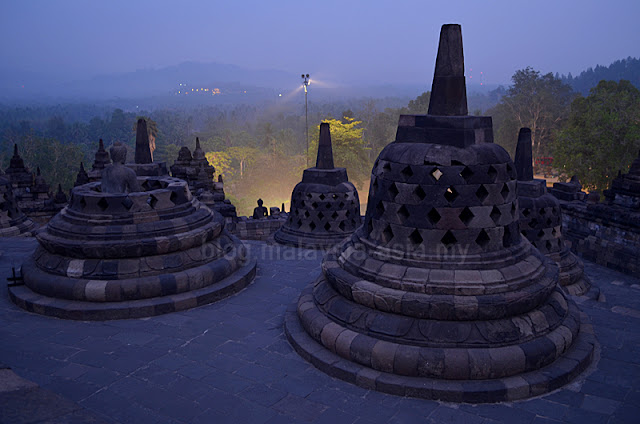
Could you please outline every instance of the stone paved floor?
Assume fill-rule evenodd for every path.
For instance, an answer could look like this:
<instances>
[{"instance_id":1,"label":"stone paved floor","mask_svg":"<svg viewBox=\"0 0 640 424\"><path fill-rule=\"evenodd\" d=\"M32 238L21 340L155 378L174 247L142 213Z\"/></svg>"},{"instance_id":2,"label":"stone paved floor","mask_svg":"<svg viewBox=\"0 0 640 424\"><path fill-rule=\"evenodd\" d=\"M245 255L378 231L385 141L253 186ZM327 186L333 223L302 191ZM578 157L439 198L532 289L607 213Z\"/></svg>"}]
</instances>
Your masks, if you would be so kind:
<instances>
[{"instance_id":1,"label":"stone paved floor","mask_svg":"<svg viewBox=\"0 0 640 424\"><path fill-rule=\"evenodd\" d=\"M605 302L580 299L582 308L590 317L601 345L600 358L596 365L570 386L545 396L522 402L484 405L452 404L398 397L365 390L326 376L299 358L286 341L283 331L283 312L297 297L300 290L318 274L321 257L312 251L267 246L260 242L247 242L258 259L258 275L254 283L237 295L217 303L193 310L145 319L102 322L82 322L66 321L26 313L9 302L6 289L0 290L0 363L9 367L19 375L40 385L40 397L33 391L0 393L0 422L95 423L332 423L550 423L640 423L640 280L588 263L587 273L601 289ZM35 239L0 239L0 276L4 279L35 246Z\"/></svg>"}]
</instances>

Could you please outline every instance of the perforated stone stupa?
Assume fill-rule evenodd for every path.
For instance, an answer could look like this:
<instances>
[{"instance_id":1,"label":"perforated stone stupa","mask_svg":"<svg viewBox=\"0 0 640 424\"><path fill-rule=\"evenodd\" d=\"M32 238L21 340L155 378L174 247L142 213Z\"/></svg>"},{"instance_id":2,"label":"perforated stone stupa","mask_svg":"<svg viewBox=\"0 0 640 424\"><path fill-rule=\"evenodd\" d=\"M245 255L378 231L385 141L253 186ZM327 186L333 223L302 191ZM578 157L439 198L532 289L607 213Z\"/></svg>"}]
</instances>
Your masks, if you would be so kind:
<instances>
[{"instance_id":1,"label":"perforated stone stupa","mask_svg":"<svg viewBox=\"0 0 640 424\"><path fill-rule=\"evenodd\" d=\"M219 212L223 217L233 219L237 218L236 207L225 197L224 186L221 176L218 174L218 182L214 181L215 168L207 160L205 154L200 145L199 138L196 138L196 144L193 155L187 146L183 146L178 153L178 157L170 168L173 176L187 181L192 192L196 193L200 201Z\"/></svg>"},{"instance_id":2,"label":"perforated stone stupa","mask_svg":"<svg viewBox=\"0 0 640 424\"><path fill-rule=\"evenodd\" d=\"M273 236L278 243L308 248L326 248L334 245L350 235L359 227L361 222L359 196L355 187L348 179L346 168L334 168L329 123L321 123L316 167L304 170L302 181L296 185L292 193L290 211L287 221Z\"/></svg>"},{"instance_id":3,"label":"perforated stone stupa","mask_svg":"<svg viewBox=\"0 0 640 424\"><path fill-rule=\"evenodd\" d=\"M568 294L579 296L585 294L589 289L591 285L583 271L584 266L581 260L573 254L565 244L562 232L562 215L559 201L553 196L547 192L545 179L533 179L531 132L530 128L521 128L519 134L515 159L518 177L517 189L520 215L520 231L539 251L558 264L559 268L559 284Z\"/></svg>"},{"instance_id":4,"label":"perforated stone stupa","mask_svg":"<svg viewBox=\"0 0 640 424\"><path fill-rule=\"evenodd\" d=\"M558 285L558 268L520 235L515 166L505 150L493 142L491 117L467 116L461 30L460 25L446 25L442 28L428 115L400 116L396 140L382 150L373 168L365 222L350 238L328 252L323 262L321 276L302 293L297 304L285 317L286 334L296 350L307 360L329 374L364 387L400 395L464 402L495 402L535 396L566 384L591 363L595 341L590 326L581 322L581 314L575 304L567 298Z\"/></svg>"},{"instance_id":5,"label":"perforated stone stupa","mask_svg":"<svg viewBox=\"0 0 640 424\"><path fill-rule=\"evenodd\" d=\"M51 220L46 228L36 236L40 245L22 267L24 285L9 288L11 299L24 309L41 314L70 319L91 320L134 318L160 314L187 309L215 301L238 291L250 283L255 274L256 259L248 260L245 245L226 231L224 220L220 215L203 206L191 193L185 181L170 177L136 177L132 170L124 166L126 151L122 145L110 149L114 164L105 168L101 182L88 183L74 188L69 205Z\"/></svg>"},{"instance_id":6,"label":"perforated stone stupa","mask_svg":"<svg viewBox=\"0 0 640 424\"><path fill-rule=\"evenodd\" d=\"M35 229L35 224L20 210L14 197L10 181L6 177L0 169L0 237L10 237L22 235L31 235L31 231Z\"/></svg>"}]
</instances>

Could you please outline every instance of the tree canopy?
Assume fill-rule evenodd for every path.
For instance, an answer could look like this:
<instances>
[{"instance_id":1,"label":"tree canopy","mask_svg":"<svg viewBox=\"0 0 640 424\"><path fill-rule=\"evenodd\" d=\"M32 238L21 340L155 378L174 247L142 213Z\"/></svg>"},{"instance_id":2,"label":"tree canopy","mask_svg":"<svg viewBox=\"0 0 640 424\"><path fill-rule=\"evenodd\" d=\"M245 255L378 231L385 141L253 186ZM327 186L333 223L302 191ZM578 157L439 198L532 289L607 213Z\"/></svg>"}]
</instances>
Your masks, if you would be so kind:
<instances>
[{"instance_id":1,"label":"tree canopy","mask_svg":"<svg viewBox=\"0 0 640 424\"><path fill-rule=\"evenodd\" d=\"M571 105L571 112L566 127L562 130L553 146L554 166L565 176L577 175L583 185L590 190L602 190L607 188L620 169L625 173L640 150L640 91L628 81L622 79L619 83L614 81L600 81L587 97L577 97Z\"/></svg>"}]
</instances>

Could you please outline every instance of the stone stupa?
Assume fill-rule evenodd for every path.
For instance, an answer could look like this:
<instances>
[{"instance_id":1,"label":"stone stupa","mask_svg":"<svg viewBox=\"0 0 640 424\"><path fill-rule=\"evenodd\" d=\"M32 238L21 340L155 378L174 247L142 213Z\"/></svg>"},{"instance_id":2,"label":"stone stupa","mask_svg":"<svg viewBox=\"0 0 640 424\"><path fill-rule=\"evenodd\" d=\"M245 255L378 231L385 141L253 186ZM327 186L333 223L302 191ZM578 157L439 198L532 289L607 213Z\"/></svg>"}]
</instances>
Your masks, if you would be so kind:
<instances>
[{"instance_id":1,"label":"stone stupa","mask_svg":"<svg viewBox=\"0 0 640 424\"><path fill-rule=\"evenodd\" d=\"M299 247L321 249L333 246L353 233L361 225L360 206L358 193L354 185L349 182L346 169L334 167L330 130L328 123L321 122L316 167L304 170L302 181L296 185L292 193L290 210L288 218L284 224L274 235L274 240L280 243Z\"/></svg>"},{"instance_id":2,"label":"stone stupa","mask_svg":"<svg viewBox=\"0 0 640 424\"><path fill-rule=\"evenodd\" d=\"M99 138L99 146L96 152L93 165L91 170L87 172L90 182L96 182L101 180L102 170L111 163L111 160L108 152L105 150L103 140Z\"/></svg>"},{"instance_id":3,"label":"stone stupa","mask_svg":"<svg viewBox=\"0 0 640 424\"><path fill-rule=\"evenodd\" d=\"M363 387L400 395L459 402L496 402L526 398L553 390L571 381L591 363L595 340L586 318L558 286L558 266L543 255L520 234L515 168L506 150L494 143L491 117L468 116L467 109L461 29L459 25L442 26L428 115L401 115L395 141L385 147L374 164L365 222L352 236L326 254L319 278L303 291L297 303L285 316L286 335L298 353L324 372Z\"/></svg>"},{"instance_id":4,"label":"stone stupa","mask_svg":"<svg viewBox=\"0 0 640 424\"><path fill-rule=\"evenodd\" d=\"M531 132L530 128L520 128L514 162L518 176L517 188L520 217L520 231L539 251L558 264L559 268L559 284L568 294L578 296L586 294L591 286L590 282L584 274L584 266L582 262L565 244L562 232L562 215L559 201L546 190L546 180L533 178Z\"/></svg>"},{"instance_id":5,"label":"stone stupa","mask_svg":"<svg viewBox=\"0 0 640 424\"><path fill-rule=\"evenodd\" d=\"M89 183L73 188L69 205L53 218L45 229L37 235L39 245L33 254L22 266L24 285L9 288L10 297L19 306L29 311L61 318L84 320L101 320L145 317L192 308L218 300L238 291L251 282L255 274L256 260L248 258L245 246L226 231L223 217L201 204L191 193L185 181L167 176L137 176L133 170L125 166L126 147L118 142L111 149L113 164L104 168L100 182Z\"/></svg>"},{"instance_id":6,"label":"stone stupa","mask_svg":"<svg viewBox=\"0 0 640 424\"><path fill-rule=\"evenodd\" d=\"M13 194L11 183L0 169L0 237L10 237L24 235L30 235L36 226L19 208Z\"/></svg>"}]
</instances>

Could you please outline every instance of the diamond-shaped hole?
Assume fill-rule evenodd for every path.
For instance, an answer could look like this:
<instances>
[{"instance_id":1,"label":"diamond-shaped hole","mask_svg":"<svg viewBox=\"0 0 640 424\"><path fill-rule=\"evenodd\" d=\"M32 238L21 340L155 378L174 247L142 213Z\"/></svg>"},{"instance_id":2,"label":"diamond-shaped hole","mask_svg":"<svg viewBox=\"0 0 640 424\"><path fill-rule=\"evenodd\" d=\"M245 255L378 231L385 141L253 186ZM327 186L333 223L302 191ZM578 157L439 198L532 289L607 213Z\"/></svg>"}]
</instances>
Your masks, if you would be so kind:
<instances>
[{"instance_id":1,"label":"diamond-shaped hole","mask_svg":"<svg viewBox=\"0 0 640 424\"><path fill-rule=\"evenodd\" d=\"M420 245L423 241L423 239L420 233L417 229L413 229L415 230L409 235L409 239L412 244L416 246Z\"/></svg>"},{"instance_id":2,"label":"diamond-shaped hole","mask_svg":"<svg viewBox=\"0 0 640 424\"><path fill-rule=\"evenodd\" d=\"M309 227L310 227L312 231L316 229L315 228L318 226L312 221L309 225Z\"/></svg>"},{"instance_id":3,"label":"diamond-shaped hole","mask_svg":"<svg viewBox=\"0 0 640 424\"><path fill-rule=\"evenodd\" d=\"M551 250L552 246L551 242L548 239L545 244L545 247L548 249L546 250Z\"/></svg>"},{"instance_id":4,"label":"diamond-shaped hole","mask_svg":"<svg viewBox=\"0 0 640 424\"><path fill-rule=\"evenodd\" d=\"M97 203L97 206L103 211L104 211L108 208L109 204L107 200L105 198L101 198Z\"/></svg>"},{"instance_id":5,"label":"diamond-shaped hole","mask_svg":"<svg viewBox=\"0 0 640 424\"><path fill-rule=\"evenodd\" d=\"M495 182L497 175L497 171L494 167L490 165L487 171L491 182Z\"/></svg>"},{"instance_id":6,"label":"diamond-shaped hole","mask_svg":"<svg viewBox=\"0 0 640 424\"><path fill-rule=\"evenodd\" d=\"M351 215L351 211L350 210L346 210L345 215L347 218Z\"/></svg>"},{"instance_id":7,"label":"diamond-shaped hole","mask_svg":"<svg viewBox=\"0 0 640 424\"><path fill-rule=\"evenodd\" d=\"M544 236L544 232L542 229L538 231L537 236L539 238L543 238Z\"/></svg>"},{"instance_id":8,"label":"diamond-shaped hole","mask_svg":"<svg viewBox=\"0 0 640 424\"><path fill-rule=\"evenodd\" d=\"M403 222L403 223L409 218L410 214L405 205L403 205L398 209L397 213L400 218L401 222Z\"/></svg>"},{"instance_id":9,"label":"diamond-shaped hole","mask_svg":"<svg viewBox=\"0 0 640 424\"><path fill-rule=\"evenodd\" d=\"M530 220L529 224L530 228L534 228L537 227L538 223L537 219L535 218L534 218Z\"/></svg>"},{"instance_id":10,"label":"diamond-shaped hole","mask_svg":"<svg viewBox=\"0 0 640 424\"><path fill-rule=\"evenodd\" d=\"M330 204L332 203L326 203L325 206L326 209L330 209L332 205Z\"/></svg>"},{"instance_id":11,"label":"diamond-shaped hole","mask_svg":"<svg viewBox=\"0 0 640 424\"><path fill-rule=\"evenodd\" d=\"M531 212L529 208L524 208L522 211L522 214L524 217L528 217L529 216Z\"/></svg>"},{"instance_id":12,"label":"diamond-shaped hole","mask_svg":"<svg viewBox=\"0 0 640 424\"><path fill-rule=\"evenodd\" d=\"M468 225L474 217L474 215L471 210L467 207L465 207L462 211L459 216L460 220L466 225Z\"/></svg>"},{"instance_id":13,"label":"diamond-shaped hole","mask_svg":"<svg viewBox=\"0 0 640 424\"><path fill-rule=\"evenodd\" d=\"M487 197L489 193L485 187L483 186L485 185L480 185L480 186L476 192L476 197L481 201L479 202L484 202Z\"/></svg>"},{"instance_id":14,"label":"diamond-shaped hole","mask_svg":"<svg viewBox=\"0 0 640 424\"><path fill-rule=\"evenodd\" d=\"M556 228L553 228L551 232L552 236L556 237L555 236L557 235L557 231Z\"/></svg>"},{"instance_id":15,"label":"diamond-shaped hole","mask_svg":"<svg viewBox=\"0 0 640 424\"><path fill-rule=\"evenodd\" d=\"M434 225L438 223L441 218L441 216L437 211L435 208L432 208L427 215L428 218L432 225Z\"/></svg>"},{"instance_id":16,"label":"diamond-shaped hole","mask_svg":"<svg viewBox=\"0 0 640 424\"><path fill-rule=\"evenodd\" d=\"M544 216L546 212L545 208L540 208L539 210L539 214L542 216Z\"/></svg>"},{"instance_id":17,"label":"diamond-shaped hole","mask_svg":"<svg viewBox=\"0 0 640 424\"><path fill-rule=\"evenodd\" d=\"M323 200L327 197L323 194L320 194L319 197L320 200Z\"/></svg>"},{"instance_id":18,"label":"diamond-shaped hole","mask_svg":"<svg viewBox=\"0 0 640 424\"><path fill-rule=\"evenodd\" d=\"M394 200L396 195L400 192L399 191L394 182L389 186L388 191L388 192L391 198L391 200Z\"/></svg>"},{"instance_id":19,"label":"diamond-shaped hole","mask_svg":"<svg viewBox=\"0 0 640 424\"><path fill-rule=\"evenodd\" d=\"M482 229L477 237L475 241L481 248L483 248L490 242L490 238L484 229Z\"/></svg>"},{"instance_id":20,"label":"diamond-shaped hole","mask_svg":"<svg viewBox=\"0 0 640 424\"><path fill-rule=\"evenodd\" d=\"M443 172L437 168L436 168L431 172L431 176L437 181L440 179L443 174Z\"/></svg>"},{"instance_id":21,"label":"diamond-shaped hole","mask_svg":"<svg viewBox=\"0 0 640 424\"><path fill-rule=\"evenodd\" d=\"M339 225L337 226L339 227L341 231L345 231L346 225L345 226L345 221L341 221Z\"/></svg>"},{"instance_id":22,"label":"diamond-shaped hole","mask_svg":"<svg viewBox=\"0 0 640 424\"><path fill-rule=\"evenodd\" d=\"M323 219L325 215L321 212L318 213L318 217L321 221Z\"/></svg>"},{"instance_id":23,"label":"diamond-shaped hole","mask_svg":"<svg viewBox=\"0 0 640 424\"><path fill-rule=\"evenodd\" d=\"M391 166L389 162L385 162L382 168L383 170L383 171L387 172L391 172Z\"/></svg>"},{"instance_id":24,"label":"diamond-shaped hole","mask_svg":"<svg viewBox=\"0 0 640 424\"><path fill-rule=\"evenodd\" d=\"M337 199L337 194L334 193L332 196L332 199L335 199L333 200Z\"/></svg>"},{"instance_id":25,"label":"diamond-shaped hole","mask_svg":"<svg viewBox=\"0 0 640 424\"><path fill-rule=\"evenodd\" d=\"M133 205L133 204L132 200L128 197L127 197L120 203L128 210L130 210Z\"/></svg>"},{"instance_id":26,"label":"diamond-shaped hole","mask_svg":"<svg viewBox=\"0 0 640 424\"><path fill-rule=\"evenodd\" d=\"M325 230L328 231L329 231L331 227L330 223L327 222L324 226Z\"/></svg>"},{"instance_id":27,"label":"diamond-shaped hole","mask_svg":"<svg viewBox=\"0 0 640 424\"><path fill-rule=\"evenodd\" d=\"M508 185L506 183L502 185L504 186L503 187L501 191L502 198L506 200L510 192Z\"/></svg>"},{"instance_id":28,"label":"diamond-shaped hole","mask_svg":"<svg viewBox=\"0 0 640 424\"><path fill-rule=\"evenodd\" d=\"M386 225L388 226L383 230L382 235L383 240L385 243L389 243L393 237L394 235L390 225Z\"/></svg>"},{"instance_id":29,"label":"diamond-shaped hole","mask_svg":"<svg viewBox=\"0 0 640 424\"><path fill-rule=\"evenodd\" d=\"M298 228L302 226L302 221L300 220L297 221L297 226Z\"/></svg>"},{"instance_id":30,"label":"diamond-shaped hole","mask_svg":"<svg viewBox=\"0 0 640 424\"><path fill-rule=\"evenodd\" d=\"M512 202L511 207L511 212L512 218L516 219L516 213L517 209L515 203L516 202Z\"/></svg>"},{"instance_id":31,"label":"diamond-shaped hole","mask_svg":"<svg viewBox=\"0 0 640 424\"><path fill-rule=\"evenodd\" d=\"M401 172L401 173L404 177L408 179L414 175L413 171L410 166L407 165Z\"/></svg>"},{"instance_id":32,"label":"diamond-shaped hole","mask_svg":"<svg viewBox=\"0 0 640 424\"><path fill-rule=\"evenodd\" d=\"M339 216L337 212L334 211L332 215L331 214L331 218L335 220Z\"/></svg>"},{"instance_id":33,"label":"diamond-shaped hole","mask_svg":"<svg viewBox=\"0 0 640 424\"><path fill-rule=\"evenodd\" d=\"M311 193L307 193L307 195L306 195L308 199L311 199L312 198L312 194Z\"/></svg>"},{"instance_id":34,"label":"diamond-shaped hole","mask_svg":"<svg viewBox=\"0 0 640 424\"><path fill-rule=\"evenodd\" d=\"M448 248L452 247L457 241L457 240L451 231L447 231L443 237L442 236L441 242Z\"/></svg>"},{"instance_id":35,"label":"diamond-shaped hole","mask_svg":"<svg viewBox=\"0 0 640 424\"><path fill-rule=\"evenodd\" d=\"M158 203L158 199L153 195L149 195L147 202L151 208L155 208L156 204Z\"/></svg>"},{"instance_id":36,"label":"diamond-shaped hole","mask_svg":"<svg viewBox=\"0 0 640 424\"><path fill-rule=\"evenodd\" d=\"M552 225L552 223L553 223L551 218L547 218L546 223L546 224L548 227Z\"/></svg>"},{"instance_id":37,"label":"diamond-shaped hole","mask_svg":"<svg viewBox=\"0 0 640 424\"><path fill-rule=\"evenodd\" d=\"M465 167L460 173L460 175L468 184L469 182L469 181L472 177L474 173L473 172L469 167Z\"/></svg>"},{"instance_id":38,"label":"diamond-shaped hole","mask_svg":"<svg viewBox=\"0 0 640 424\"><path fill-rule=\"evenodd\" d=\"M316 209L318 207L318 203L317 202L313 202L311 205L313 209Z\"/></svg>"},{"instance_id":39,"label":"diamond-shaped hole","mask_svg":"<svg viewBox=\"0 0 640 424\"><path fill-rule=\"evenodd\" d=\"M305 210L304 214L305 218L309 218L310 216L310 214L308 210Z\"/></svg>"},{"instance_id":40,"label":"diamond-shaped hole","mask_svg":"<svg viewBox=\"0 0 640 424\"><path fill-rule=\"evenodd\" d=\"M422 187L418 185L414 191L414 193L418 198L421 202L422 201L426 198L426 193L422 188Z\"/></svg>"},{"instance_id":41,"label":"diamond-shaped hole","mask_svg":"<svg viewBox=\"0 0 640 424\"><path fill-rule=\"evenodd\" d=\"M345 205L345 203L341 201L338 206L339 206L340 209L343 209Z\"/></svg>"},{"instance_id":42,"label":"diamond-shaped hole","mask_svg":"<svg viewBox=\"0 0 640 424\"><path fill-rule=\"evenodd\" d=\"M498 223L501 217L501 213L498 207L495 206L494 205L490 214L491 219L493 220L496 225L498 225Z\"/></svg>"},{"instance_id":43,"label":"diamond-shaped hole","mask_svg":"<svg viewBox=\"0 0 640 424\"><path fill-rule=\"evenodd\" d=\"M457 197L458 197L458 193L457 192L453 186L452 186L448 188L447 189L444 194L445 199L450 203L454 202Z\"/></svg>"},{"instance_id":44,"label":"diamond-shaped hole","mask_svg":"<svg viewBox=\"0 0 640 424\"><path fill-rule=\"evenodd\" d=\"M514 169L510 163L507 163L506 167L508 175L513 178L515 176L513 175Z\"/></svg>"},{"instance_id":45,"label":"diamond-shaped hole","mask_svg":"<svg viewBox=\"0 0 640 424\"><path fill-rule=\"evenodd\" d=\"M83 210L86 206L86 201L84 197L82 197L79 203L80 203L80 204Z\"/></svg>"}]
</instances>

